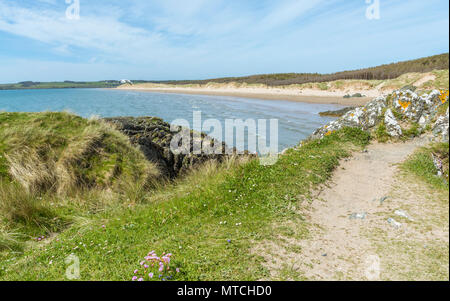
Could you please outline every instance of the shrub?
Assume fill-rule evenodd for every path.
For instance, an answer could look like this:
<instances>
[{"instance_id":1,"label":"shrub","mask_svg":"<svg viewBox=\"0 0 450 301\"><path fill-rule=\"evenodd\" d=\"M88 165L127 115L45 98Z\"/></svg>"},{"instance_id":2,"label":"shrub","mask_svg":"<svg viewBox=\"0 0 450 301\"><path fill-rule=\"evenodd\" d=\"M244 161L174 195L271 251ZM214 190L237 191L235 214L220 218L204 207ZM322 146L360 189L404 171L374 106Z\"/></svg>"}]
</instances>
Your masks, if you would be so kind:
<instances>
[{"instance_id":1,"label":"shrub","mask_svg":"<svg viewBox=\"0 0 450 301\"><path fill-rule=\"evenodd\" d=\"M388 135L386 127L383 120L378 126L375 131L375 136L378 141L383 143L387 142L390 138L389 133Z\"/></svg>"}]
</instances>

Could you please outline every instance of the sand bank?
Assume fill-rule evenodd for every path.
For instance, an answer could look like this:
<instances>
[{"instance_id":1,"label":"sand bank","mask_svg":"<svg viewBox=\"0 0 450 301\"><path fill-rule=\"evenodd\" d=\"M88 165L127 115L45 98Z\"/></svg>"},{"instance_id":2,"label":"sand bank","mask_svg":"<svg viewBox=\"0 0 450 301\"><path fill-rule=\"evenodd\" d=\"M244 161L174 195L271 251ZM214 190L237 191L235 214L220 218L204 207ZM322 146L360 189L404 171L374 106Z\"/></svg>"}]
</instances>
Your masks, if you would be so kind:
<instances>
[{"instance_id":1,"label":"sand bank","mask_svg":"<svg viewBox=\"0 0 450 301\"><path fill-rule=\"evenodd\" d=\"M254 88L221 88L217 89L211 88L197 88L175 87L144 87L137 85L132 86L121 86L116 89L163 93L190 94L197 95L206 95L227 96L249 98L269 100L281 100L301 102L325 104L335 104L349 106L357 106L364 105L374 97L346 98L342 98L345 94L338 92L311 90L276 89Z\"/></svg>"}]
</instances>

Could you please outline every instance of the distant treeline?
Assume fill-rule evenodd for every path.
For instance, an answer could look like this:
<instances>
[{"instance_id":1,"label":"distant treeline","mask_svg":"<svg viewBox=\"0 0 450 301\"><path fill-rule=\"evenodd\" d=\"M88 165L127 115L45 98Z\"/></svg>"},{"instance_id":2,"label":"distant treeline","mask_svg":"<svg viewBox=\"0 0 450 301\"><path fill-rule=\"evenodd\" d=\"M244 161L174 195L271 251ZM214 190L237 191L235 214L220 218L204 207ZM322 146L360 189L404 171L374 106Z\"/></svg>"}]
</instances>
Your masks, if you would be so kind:
<instances>
[{"instance_id":1,"label":"distant treeline","mask_svg":"<svg viewBox=\"0 0 450 301\"><path fill-rule=\"evenodd\" d=\"M415 72L428 72L434 70L441 70L449 68L449 53L413 60L389 64L357 70L340 72L331 74L305 73L266 74L241 77L233 77L204 80L165 81L160 81L156 83L177 84L205 84L213 82L216 83L228 83L232 82L254 84L263 84L271 86L324 82L339 80L347 80L351 79L362 80L384 80L396 78L406 73Z\"/></svg>"}]
</instances>

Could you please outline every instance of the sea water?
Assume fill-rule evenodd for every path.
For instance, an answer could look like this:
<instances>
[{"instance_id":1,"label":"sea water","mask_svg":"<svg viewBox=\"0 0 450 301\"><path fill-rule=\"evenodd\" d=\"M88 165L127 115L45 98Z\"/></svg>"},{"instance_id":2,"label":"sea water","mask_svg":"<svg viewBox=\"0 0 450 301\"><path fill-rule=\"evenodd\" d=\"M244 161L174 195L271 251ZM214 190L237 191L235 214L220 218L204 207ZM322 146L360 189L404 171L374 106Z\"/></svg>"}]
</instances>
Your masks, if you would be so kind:
<instances>
[{"instance_id":1,"label":"sea water","mask_svg":"<svg viewBox=\"0 0 450 301\"><path fill-rule=\"evenodd\" d=\"M104 117L127 116L154 116L159 117L170 123L177 119L186 119L193 127L193 113L201 111L202 120L211 119L218 119L225 130L225 119L254 119L257 123L259 119L278 119L278 136L279 150L296 145L302 140L308 137L317 128L334 119L332 118L319 116L318 112L339 109L343 107L336 105L307 103L277 100L267 100L243 98L227 96L188 95L182 94L169 94L127 90L101 89L47 89L43 90L10 90L0 91L0 111L17 112L68 111L83 117L99 116ZM267 132L269 132L269 121L267 121Z\"/></svg>"}]
</instances>

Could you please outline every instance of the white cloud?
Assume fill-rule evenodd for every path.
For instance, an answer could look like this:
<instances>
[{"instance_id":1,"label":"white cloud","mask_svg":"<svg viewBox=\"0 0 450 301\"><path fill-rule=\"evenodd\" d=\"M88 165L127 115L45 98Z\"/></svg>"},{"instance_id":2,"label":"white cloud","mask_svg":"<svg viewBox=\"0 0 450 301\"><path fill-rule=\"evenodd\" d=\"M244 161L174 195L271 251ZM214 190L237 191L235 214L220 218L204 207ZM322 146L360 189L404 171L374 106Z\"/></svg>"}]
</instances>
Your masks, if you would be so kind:
<instances>
[{"instance_id":1,"label":"white cloud","mask_svg":"<svg viewBox=\"0 0 450 301\"><path fill-rule=\"evenodd\" d=\"M163 46L160 35L150 32L144 29L127 25L110 16L84 16L78 21L65 18L65 13L60 11L50 10L42 10L38 11L6 4L7 3L0 3L0 30L53 45L53 49L58 50L67 50L69 46L73 46L100 52L104 55L115 56L122 58L130 59L134 56L142 58L142 55L152 54L153 51L158 54L157 50Z\"/></svg>"},{"instance_id":2,"label":"white cloud","mask_svg":"<svg viewBox=\"0 0 450 301\"><path fill-rule=\"evenodd\" d=\"M133 1L129 9L111 5L107 6L89 6L82 4L81 20L70 20L65 17L65 12L60 8L26 8L15 4L0 2L0 30L49 44L53 52L68 56L72 48L86 49L103 58L114 61L125 61L138 63L145 59L148 63L157 61L158 57L164 56L179 62L185 58L202 56L205 51L213 49L222 48L221 44L245 48L243 41L248 41L249 37L256 37L265 31L293 20L321 2L317 0L309 1L301 0L286 0L269 5L263 5L261 10L255 13L250 10L242 3L224 1L192 0L188 2L175 0L167 0L159 2ZM145 11L149 13L142 16L153 26L134 26L124 22L129 11ZM53 3L53 0L41 0L47 3Z\"/></svg>"}]
</instances>

